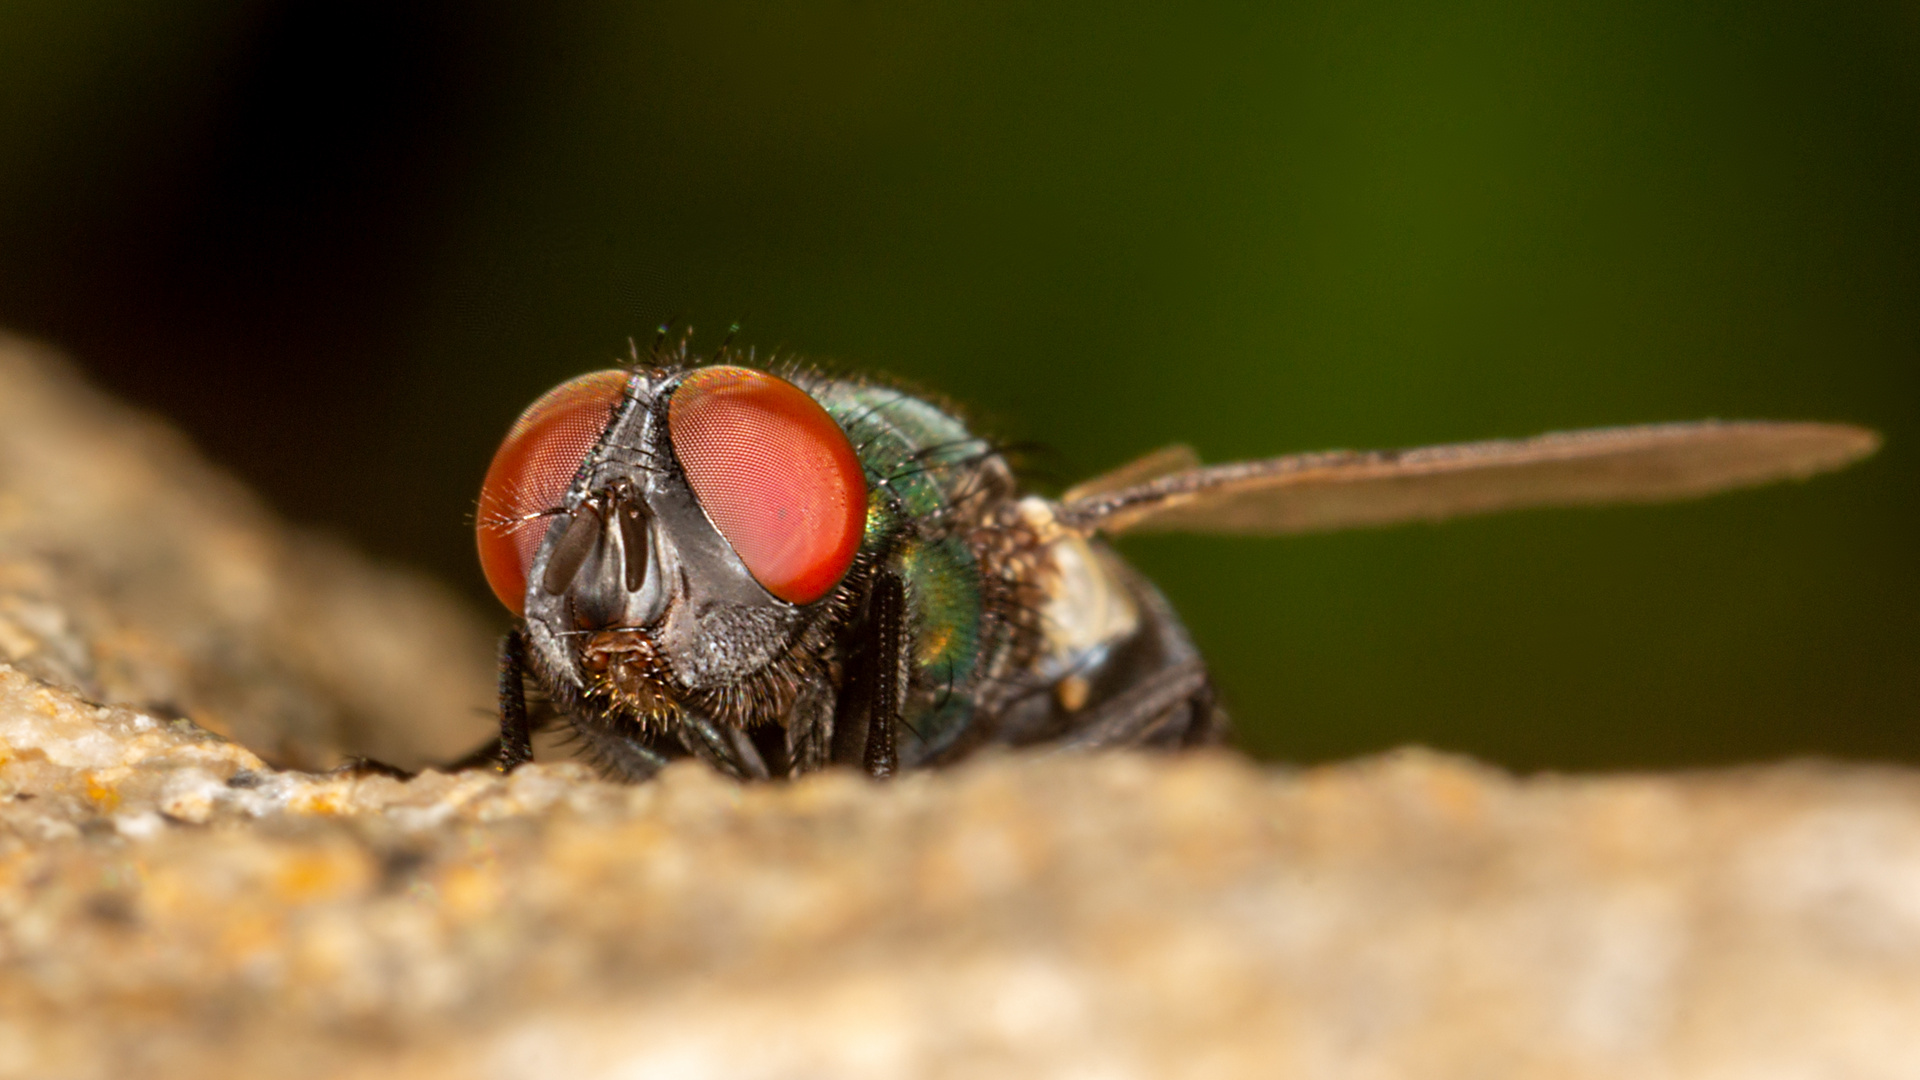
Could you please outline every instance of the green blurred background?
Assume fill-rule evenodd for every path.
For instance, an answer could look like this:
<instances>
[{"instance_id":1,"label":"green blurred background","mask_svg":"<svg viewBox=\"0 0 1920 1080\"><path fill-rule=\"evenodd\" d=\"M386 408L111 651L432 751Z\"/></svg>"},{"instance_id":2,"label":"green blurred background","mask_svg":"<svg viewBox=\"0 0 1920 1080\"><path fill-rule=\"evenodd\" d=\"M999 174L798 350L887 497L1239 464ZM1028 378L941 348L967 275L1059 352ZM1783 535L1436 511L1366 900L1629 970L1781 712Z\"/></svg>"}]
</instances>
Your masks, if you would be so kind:
<instances>
[{"instance_id":1,"label":"green blurred background","mask_svg":"<svg viewBox=\"0 0 1920 1080\"><path fill-rule=\"evenodd\" d=\"M710 343L737 317L743 342L897 374L961 400L993 434L1043 444L1034 482L1051 489L1176 439L1217 460L1332 447L1397 446L1592 425L1714 416L1849 419L1887 432L1883 455L1846 475L1679 507L1557 512L1287 541L1150 539L1123 546L1170 594L1212 660L1246 747L1272 757L1310 761L1418 742L1531 768L1670 766L1806 754L1920 760L1920 145L1920 9L1909 3L1096 5L256 3L12 1L0 7L0 323L72 350L103 383L174 418L288 514L445 577L491 611L464 522L491 449L519 408L553 381L614 359L665 316L681 316Z\"/></svg>"}]
</instances>

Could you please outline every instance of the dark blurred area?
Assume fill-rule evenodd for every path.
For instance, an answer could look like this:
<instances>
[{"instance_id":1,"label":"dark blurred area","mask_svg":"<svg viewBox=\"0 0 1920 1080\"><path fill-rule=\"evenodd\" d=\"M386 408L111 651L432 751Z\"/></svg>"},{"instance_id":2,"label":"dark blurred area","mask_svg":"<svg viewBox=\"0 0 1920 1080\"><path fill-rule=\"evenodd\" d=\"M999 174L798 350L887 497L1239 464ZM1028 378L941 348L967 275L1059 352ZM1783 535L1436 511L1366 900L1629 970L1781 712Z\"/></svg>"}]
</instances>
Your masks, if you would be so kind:
<instances>
[{"instance_id":1,"label":"dark blurred area","mask_svg":"<svg viewBox=\"0 0 1920 1080\"><path fill-rule=\"evenodd\" d=\"M1216 461L1338 446L1391 446L1700 416L1840 419L1881 428L1887 449L1849 474L1683 506L1551 513L1289 541L1129 540L1124 550L1166 589L1208 652L1250 750L1307 761L1418 742L1531 768L1671 766L1809 754L1920 761L1920 90L1920 16L1912 5L1172 5L1118 13L1103 5L635 4L85 3L21 0L0 10L0 324L63 346L108 387L173 418L287 514L444 577L488 605L466 519L488 456L517 411L553 381L614 360L669 316L713 342L738 318L741 342L901 376L961 400L992 433L1052 448L1029 463L1050 488L1176 440Z\"/></svg>"}]
</instances>

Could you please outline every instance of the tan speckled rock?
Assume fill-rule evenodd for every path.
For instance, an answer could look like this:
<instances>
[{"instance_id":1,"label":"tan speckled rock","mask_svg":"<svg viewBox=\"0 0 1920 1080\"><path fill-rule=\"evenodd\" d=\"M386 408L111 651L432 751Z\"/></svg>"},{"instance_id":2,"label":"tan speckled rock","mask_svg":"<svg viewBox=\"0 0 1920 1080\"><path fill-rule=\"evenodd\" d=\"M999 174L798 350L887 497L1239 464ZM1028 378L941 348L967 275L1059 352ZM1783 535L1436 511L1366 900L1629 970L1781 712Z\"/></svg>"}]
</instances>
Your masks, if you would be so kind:
<instances>
[{"instance_id":1,"label":"tan speckled rock","mask_svg":"<svg viewBox=\"0 0 1920 1080\"><path fill-rule=\"evenodd\" d=\"M740 787L688 763L639 788L611 787L572 764L409 780L282 770L207 728L217 725L284 761L326 762L388 723L387 744L420 755L471 737L465 710L487 692L484 641L434 589L285 532L163 430L0 347L0 685L0 1077L818 1078L970 1077L1908 1077L1920 1075L1920 773L1804 764L1673 776L1523 779L1424 751L1305 772L1261 768L1227 754L996 757L883 785L835 772L790 785ZM412 637L355 638L370 612L381 625L470 636L470 647L413 654ZM118 512L150 526L106 529Z\"/></svg>"},{"instance_id":2,"label":"tan speckled rock","mask_svg":"<svg viewBox=\"0 0 1920 1080\"><path fill-rule=\"evenodd\" d=\"M0 688L0 1076L800 1077L1003 1076L1916 1076L1920 1064L1920 778L1909 773L1805 766L1666 778L1518 779L1425 752L1288 775L1225 756L1001 758L883 786L839 773L792 785L741 788L689 764L642 788L613 788L568 765L410 781L280 773L189 726L91 706L8 671Z\"/></svg>"},{"instance_id":3,"label":"tan speckled rock","mask_svg":"<svg viewBox=\"0 0 1920 1080\"><path fill-rule=\"evenodd\" d=\"M325 768L349 751L408 765L456 756L487 736L492 643L485 628L445 590L412 575L377 566L323 538L275 522L236 481L209 466L176 432L87 388L57 356L0 334L0 660L93 698L191 718L248 744L281 764Z\"/></svg>"}]
</instances>

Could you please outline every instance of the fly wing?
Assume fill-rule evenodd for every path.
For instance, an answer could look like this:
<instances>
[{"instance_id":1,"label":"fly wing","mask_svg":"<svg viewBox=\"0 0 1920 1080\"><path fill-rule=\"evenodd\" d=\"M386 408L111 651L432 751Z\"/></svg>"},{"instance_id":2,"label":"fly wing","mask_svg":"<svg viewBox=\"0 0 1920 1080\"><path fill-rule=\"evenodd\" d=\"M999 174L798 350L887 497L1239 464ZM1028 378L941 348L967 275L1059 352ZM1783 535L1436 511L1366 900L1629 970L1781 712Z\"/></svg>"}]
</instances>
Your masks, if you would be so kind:
<instances>
[{"instance_id":1,"label":"fly wing","mask_svg":"<svg viewBox=\"0 0 1920 1080\"><path fill-rule=\"evenodd\" d=\"M1843 467L1876 451L1881 440L1875 432L1851 425L1756 421L1702 421L1545 434L1525 440L1500 440L1393 451L1333 451L1197 468L1125 487L1101 489L1063 501L1056 515L1061 524L1084 532L1191 532L1254 535L1283 535L1424 521L1531 507L1663 502L1813 475Z\"/></svg>"},{"instance_id":2,"label":"fly wing","mask_svg":"<svg viewBox=\"0 0 1920 1080\"><path fill-rule=\"evenodd\" d=\"M1143 485L1171 474L1202 468L1202 462L1196 451L1186 444L1170 444L1133 460L1117 468L1076 485L1061 495L1060 502L1070 503Z\"/></svg>"}]
</instances>

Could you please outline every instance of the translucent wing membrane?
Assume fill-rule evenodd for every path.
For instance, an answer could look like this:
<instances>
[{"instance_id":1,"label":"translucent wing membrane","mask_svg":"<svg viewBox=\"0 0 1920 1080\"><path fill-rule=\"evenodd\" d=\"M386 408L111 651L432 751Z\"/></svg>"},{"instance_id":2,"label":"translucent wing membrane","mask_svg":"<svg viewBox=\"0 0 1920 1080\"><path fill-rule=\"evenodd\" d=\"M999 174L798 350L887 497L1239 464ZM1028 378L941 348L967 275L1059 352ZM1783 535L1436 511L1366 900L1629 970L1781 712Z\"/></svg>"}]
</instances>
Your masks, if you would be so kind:
<instances>
[{"instance_id":1,"label":"translucent wing membrane","mask_svg":"<svg viewBox=\"0 0 1920 1080\"><path fill-rule=\"evenodd\" d=\"M1170 474L1201 468L1203 463L1196 451L1186 444L1170 444L1135 459L1117 468L1076 485L1060 497L1061 503L1071 503L1136 487Z\"/></svg>"},{"instance_id":2,"label":"translucent wing membrane","mask_svg":"<svg viewBox=\"0 0 1920 1080\"><path fill-rule=\"evenodd\" d=\"M1197 468L1121 487L1104 477L1069 493L1057 514L1062 524L1087 532L1194 532L1255 535L1282 535L1425 521L1532 507L1655 502L1684 499L1838 469L1876 451L1879 435L1855 426L1812 423L1703 421L1546 434L1529 439L1476 442L1398 451L1335 451ZM1107 476L1124 477L1131 465Z\"/></svg>"}]
</instances>

